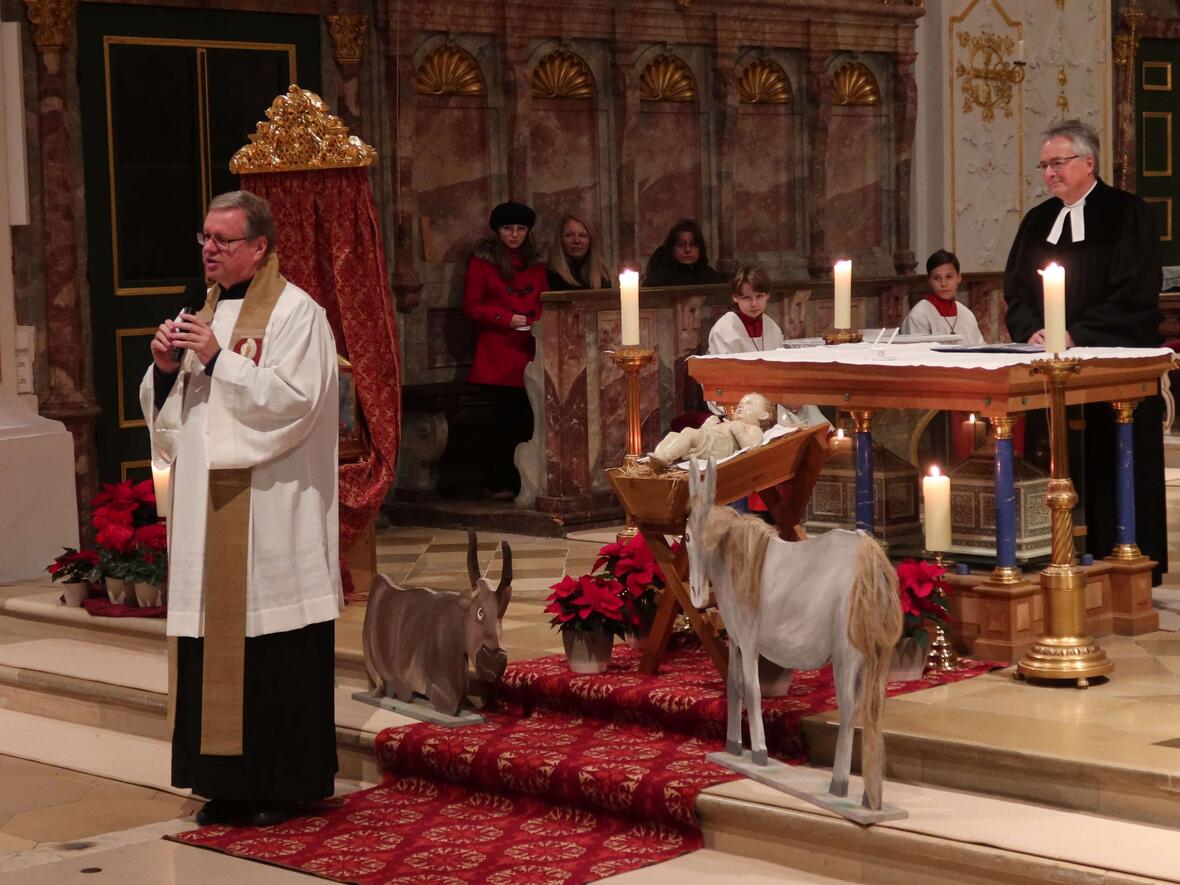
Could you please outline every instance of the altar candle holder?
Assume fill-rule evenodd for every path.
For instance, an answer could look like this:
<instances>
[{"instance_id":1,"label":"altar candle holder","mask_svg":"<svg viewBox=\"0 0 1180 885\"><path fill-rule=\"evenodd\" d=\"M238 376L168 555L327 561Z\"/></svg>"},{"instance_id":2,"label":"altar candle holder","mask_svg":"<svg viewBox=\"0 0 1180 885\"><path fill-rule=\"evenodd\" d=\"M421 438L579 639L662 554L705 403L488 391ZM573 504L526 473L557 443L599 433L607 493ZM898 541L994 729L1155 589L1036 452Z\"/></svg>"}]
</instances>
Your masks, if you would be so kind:
<instances>
[{"instance_id":1,"label":"altar candle holder","mask_svg":"<svg viewBox=\"0 0 1180 885\"><path fill-rule=\"evenodd\" d=\"M1016 678L1075 681L1077 688L1087 688L1090 678L1111 673L1115 667L1098 643L1086 633L1086 573L1077 563L1074 545L1072 511L1079 500L1069 473L1065 394L1067 379L1081 369L1080 359L1054 357L1032 363L1031 372L1046 376L1051 392L1050 422L1051 474L1046 502L1051 512L1052 538L1051 562L1040 574L1046 604L1045 632L1018 663Z\"/></svg>"},{"instance_id":2,"label":"altar candle holder","mask_svg":"<svg viewBox=\"0 0 1180 885\"><path fill-rule=\"evenodd\" d=\"M627 381L626 415L627 419L627 446L624 458L624 466L634 466L643 453L640 408L640 385L639 376L643 368L654 359L655 353L654 349L633 345L625 345L612 352L612 360L625 374ZM617 539L621 544L627 542L639 532L629 511L626 517L626 527L618 534Z\"/></svg>"}]
</instances>

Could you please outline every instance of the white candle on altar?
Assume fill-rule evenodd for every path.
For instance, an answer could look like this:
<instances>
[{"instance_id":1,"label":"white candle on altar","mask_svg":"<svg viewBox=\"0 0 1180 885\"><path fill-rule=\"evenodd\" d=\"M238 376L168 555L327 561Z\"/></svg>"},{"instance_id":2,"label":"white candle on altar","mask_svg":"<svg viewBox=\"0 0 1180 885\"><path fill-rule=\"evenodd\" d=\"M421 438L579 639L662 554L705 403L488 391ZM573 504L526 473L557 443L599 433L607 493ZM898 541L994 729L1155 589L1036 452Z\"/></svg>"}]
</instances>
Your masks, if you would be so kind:
<instances>
[{"instance_id":1,"label":"white candle on altar","mask_svg":"<svg viewBox=\"0 0 1180 885\"><path fill-rule=\"evenodd\" d=\"M152 462L152 474L156 503L157 515L162 519L167 519L170 514L171 494L170 486L171 482L171 463L164 464L160 462Z\"/></svg>"},{"instance_id":2,"label":"white candle on altar","mask_svg":"<svg viewBox=\"0 0 1180 885\"><path fill-rule=\"evenodd\" d=\"M1048 353L1061 353L1066 351L1065 304L1065 281L1064 268L1054 262L1040 272L1043 280L1044 300L1045 348Z\"/></svg>"},{"instance_id":3,"label":"white candle on altar","mask_svg":"<svg viewBox=\"0 0 1180 885\"><path fill-rule=\"evenodd\" d=\"M951 545L950 492L949 476L940 475L938 467L933 465L930 475L923 478L925 546L929 552L947 552Z\"/></svg>"},{"instance_id":4,"label":"white candle on altar","mask_svg":"<svg viewBox=\"0 0 1180 885\"><path fill-rule=\"evenodd\" d=\"M625 270L619 275L621 315L621 345L626 346L639 346L639 276L637 271L631 270Z\"/></svg>"},{"instance_id":5,"label":"white candle on altar","mask_svg":"<svg viewBox=\"0 0 1180 885\"><path fill-rule=\"evenodd\" d=\"M851 325L851 272L852 264L851 260L840 260L835 263L833 271L834 297L834 329L849 329Z\"/></svg>"}]
</instances>

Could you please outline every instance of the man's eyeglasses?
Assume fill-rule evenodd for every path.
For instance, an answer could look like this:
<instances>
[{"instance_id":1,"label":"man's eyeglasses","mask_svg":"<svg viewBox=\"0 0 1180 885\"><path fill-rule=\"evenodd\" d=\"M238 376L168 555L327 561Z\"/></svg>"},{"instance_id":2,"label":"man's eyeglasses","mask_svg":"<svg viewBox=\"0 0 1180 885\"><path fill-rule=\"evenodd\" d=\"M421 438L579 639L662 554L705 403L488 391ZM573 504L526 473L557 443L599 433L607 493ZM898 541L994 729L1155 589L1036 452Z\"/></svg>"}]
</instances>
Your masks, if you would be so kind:
<instances>
[{"instance_id":1,"label":"man's eyeglasses","mask_svg":"<svg viewBox=\"0 0 1180 885\"><path fill-rule=\"evenodd\" d=\"M207 244L212 246L216 251L221 252L228 251L229 247L234 243L251 239L250 237L226 238L219 235L208 235L199 231L196 235L196 241L202 248Z\"/></svg>"},{"instance_id":2,"label":"man's eyeglasses","mask_svg":"<svg viewBox=\"0 0 1180 885\"><path fill-rule=\"evenodd\" d=\"M1072 155L1067 157L1055 158L1051 160L1038 163L1036 167L1042 174L1047 168L1051 168L1055 172L1059 172L1071 161L1078 158L1078 155Z\"/></svg>"}]
</instances>

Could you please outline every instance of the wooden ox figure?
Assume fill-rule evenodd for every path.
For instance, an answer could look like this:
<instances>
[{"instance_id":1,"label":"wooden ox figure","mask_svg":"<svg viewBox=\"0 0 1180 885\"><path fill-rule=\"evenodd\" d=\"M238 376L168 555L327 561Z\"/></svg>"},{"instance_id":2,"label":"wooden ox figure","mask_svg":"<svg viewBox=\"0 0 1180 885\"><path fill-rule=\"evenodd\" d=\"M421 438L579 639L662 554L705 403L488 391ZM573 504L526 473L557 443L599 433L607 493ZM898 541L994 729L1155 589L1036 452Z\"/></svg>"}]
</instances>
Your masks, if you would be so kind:
<instances>
[{"instance_id":1,"label":"wooden ox figure","mask_svg":"<svg viewBox=\"0 0 1180 885\"><path fill-rule=\"evenodd\" d=\"M400 587L379 573L372 582L363 628L364 662L375 697L394 697L407 704L416 695L423 695L437 711L453 716L458 714L468 694L468 661L473 665L477 680L494 683L504 672L508 657L501 645L501 620L511 598L511 551L507 542L502 542L503 568L499 586L494 590L479 574L475 532L468 530L468 569L472 592Z\"/></svg>"},{"instance_id":2,"label":"wooden ox figure","mask_svg":"<svg viewBox=\"0 0 1180 885\"><path fill-rule=\"evenodd\" d=\"M884 743L880 725L886 673L902 624L895 571L876 540L861 531L834 530L814 539L790 542L780 540L772 528L756 518L737 514L732 508L715 506L716 468L711 459L702 478L695 459L689 471L690 507L686 536L693 605L706 606L710 583L729 635L727 753L742 755L741 707L743 692L749 719L752 760L760 766L767 763L758 672L759 655L784 668L811 670L832 661L840 720L830 793L838 797L847 797L852 756L855 711L862 717L863 807L881 810L884 766Z\"/></svg>"}]
</instances>

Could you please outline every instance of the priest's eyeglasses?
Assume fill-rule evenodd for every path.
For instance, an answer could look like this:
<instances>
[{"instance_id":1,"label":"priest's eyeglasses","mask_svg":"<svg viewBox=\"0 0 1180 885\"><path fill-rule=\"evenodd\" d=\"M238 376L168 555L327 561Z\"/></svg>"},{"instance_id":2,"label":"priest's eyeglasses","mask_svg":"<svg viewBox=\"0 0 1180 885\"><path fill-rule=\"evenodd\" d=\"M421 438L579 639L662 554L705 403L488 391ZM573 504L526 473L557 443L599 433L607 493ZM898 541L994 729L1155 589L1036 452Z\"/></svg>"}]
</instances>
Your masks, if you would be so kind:
<instances>
[{"instance_id":1,"label":"priest's eyeglasses","mask_svg":"<svg viewBox=\"0 0 1180 885\"><path fill-rule=\"evenodd\" d=\"M199 231L196 235L196 242L202 247L208 244L212 246L217 252L224 252L228 251L230 246L234 243L251 239L250 237L226 238L219 235L208 235Z\"/></svg>"},{"instance_id":2,"label":"priest's eyeglasses","mask_svg":"<svg viewBox=\"0 0 1180 885\"><path fill-rule=\"evenodd\" d=\"M1051 168L1055 172L1059 172L1071 161L1078 158L1078 155L1071 155L1071 156L1056 158L1038 163L1036 167L1041 173L1045 172L1047 168Z\"/></svg>"}]
</instances>

